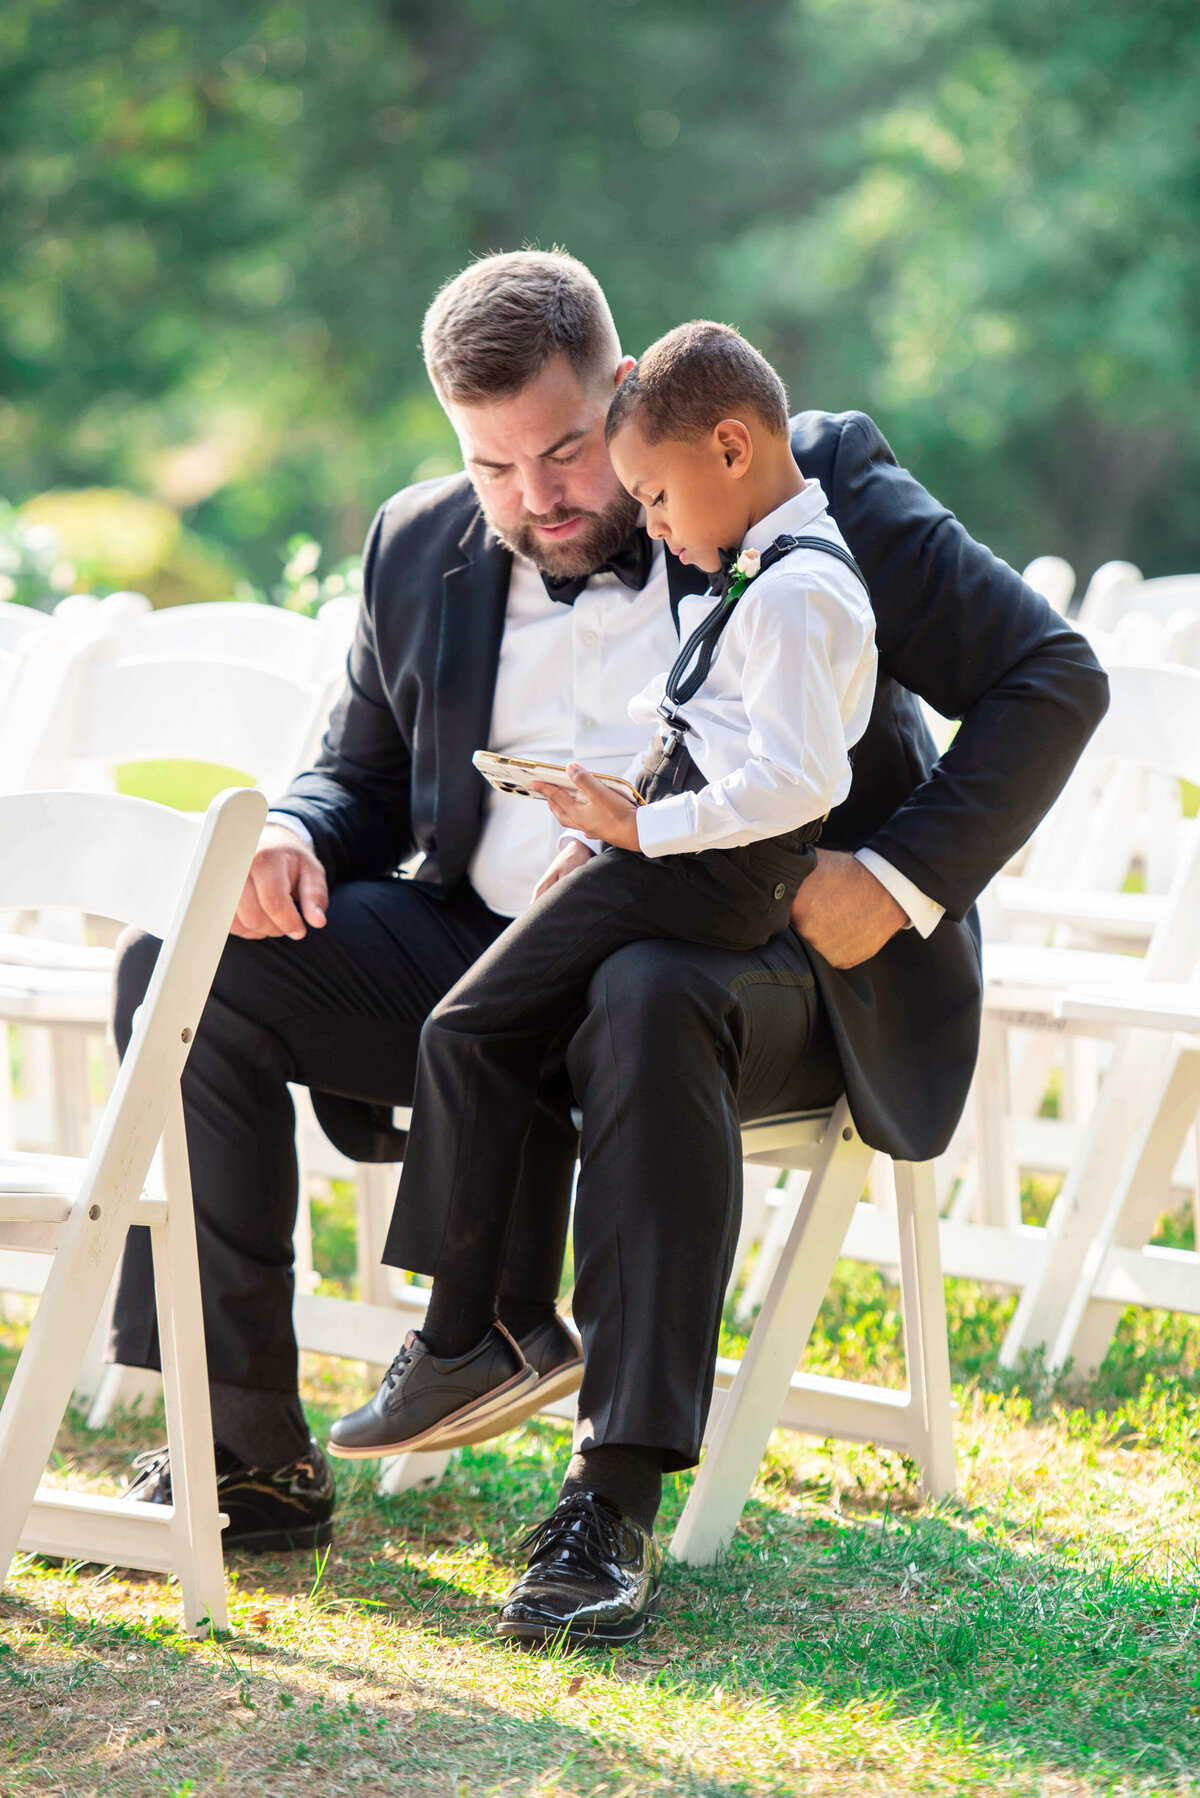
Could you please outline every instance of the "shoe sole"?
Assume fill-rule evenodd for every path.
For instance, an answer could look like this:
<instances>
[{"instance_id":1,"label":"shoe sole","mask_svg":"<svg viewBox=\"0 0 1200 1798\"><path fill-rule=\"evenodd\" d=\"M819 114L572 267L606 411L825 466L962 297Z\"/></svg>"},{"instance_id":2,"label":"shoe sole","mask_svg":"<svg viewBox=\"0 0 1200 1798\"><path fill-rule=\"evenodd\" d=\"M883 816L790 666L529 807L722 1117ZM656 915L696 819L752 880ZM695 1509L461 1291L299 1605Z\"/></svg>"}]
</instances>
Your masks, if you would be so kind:
<instances>
[{"instance_id":1,"label":"shoe sole","mask_svg":"<svg viewBox=\"0 0 1200 1798\"><path fill-rule=\"evenodd\" d=\"M657 1619L653 1608L659 1597L662 1585L656 1583L646 1610L622 1633L601 1633L594 1630L576 1630L565 1624L540 1626L534 1623L499 1623L496 1628L497 1638L532 1647L603 1648L624 1646L640 1638Z\"/></svg>"},{"instance_id":2,"label":"shoe sole","mask_svg":"<svg viewBox=\"0 0 1200 1798\"><path fill-rule=\"evenodd\" d=\"M443 1428L429 1444L430 1449L461 1447L492 1440L514 1429L558 1399L578 1390L582 1380L584 1361L582 1357L540 1378L535 1389L521 1394L482 1423L476 1421L458 1428Z\"/></svg>"},{"instance_id":3,"label":"shoe sole","mask_svg":"<svg viewBox=\"0 0 1200 1798\"><path fill-rule=\"evenodd\" d=\"M472 1427L502 1407L516 1395L536 1385L539 1378L533 1369L526 1368L495 1389L415 1435L392 1442L363 1447L343 1445L329 1439L328 1452L335 1457L350 1459L367 1459L433 1449L450 1426L459 1421L466 1427Z\"/></svg>"},{"instance_id":4,"label":"shoe sole","mask_svg":"<svg viewBox=\"0 0 1200 1798\"><path fill-rule=\"evenodd\" d=\"M222 1546L226 1549L254 1554L276 1552L293 1552L328 1546L333 1541L334 1527L332 1518L320 1523L298 1529L251 1532L229 1538L223 1537Z\"/></svg>"}]
</instances>

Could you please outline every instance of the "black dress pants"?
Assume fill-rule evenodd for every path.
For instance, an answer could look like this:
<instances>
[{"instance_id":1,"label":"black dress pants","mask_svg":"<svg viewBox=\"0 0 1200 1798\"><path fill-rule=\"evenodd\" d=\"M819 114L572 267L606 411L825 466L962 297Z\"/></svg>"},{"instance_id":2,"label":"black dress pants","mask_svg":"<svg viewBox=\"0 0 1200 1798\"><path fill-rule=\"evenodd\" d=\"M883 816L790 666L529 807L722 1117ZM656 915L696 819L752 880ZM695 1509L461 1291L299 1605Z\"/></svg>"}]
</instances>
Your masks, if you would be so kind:
<instances>
[{"instance_id":1,"label":"black dress pants","mask_svg":"<svg viewBox=\"0 0 1200 1798\"><path fill-rule=\"evenodd\" d=\"M745 1104L741 1063L745 1042L741 995L762 987L787 996L792 1043L776 1040L782 1070L804 1069L782 1104L820 1104L838 1092L840 1075L801 945L784 927L791 899L814 854L762 842L743 850L652 858L611 850L569 875L511 925L435 1008L422 1034L413 1123L384 1260L484 1292L495 1290L524 1173L524 1156L542 1084L565 1067L583 1110L582 1166L576 1214L577 1285L574 1308L587 1351L578 1447L610 1442L656 1447L669 1468L690 1465L697 1456L709 1402L722 1303L740 1214L739 1104ZM647 1049L659 1065L653 1080L640 1068Z\"/></svg>"},{"instance_id":2,"label":"black dress pants","mask_svg":"<svg viewBox=\"0 0 1200 1798\"><path fill-rule=\"evenodd\" d=\"M537 1300L557 1294L578 1136L569 1118L572 1100L583 1109L582 1163L577 1197L575 1314L588 1351L578 1439L662 1446L668 1467L696 1459L708 1405L728 1266L740 1219L739 1119L832 1102L841 1089L841 1071L801 941L786 929L757 951L740 953L660 940L640 941L611 955L594 974L560 1073L549 1069L524 1153L501 1290ZM229 940L185 1070L183 1088L196 1214L210 1377L261 1393L295 1394L297 1358L292 1322L292 1249L297 1187L289 1081L386 1104L411 1104L421 1026L431 1010L506 925L468 890L444 899L413 882L387 879L347 883L331 893L327 925L299 942ZM114 1322L113 1355L128 1366L158 1366L148 1231L133 1230L125 1257ZM114 1022L122 1050L158 954L157 940L127 932L118 957Z\"/></svg>"},{"instance_id":3,"label":"black dress pants","mask_svg":"<svg viewBox=\"0 0 1200 1798\"><path fill-rule=\"evenodd\" d=\"M390 1106L411 1104L420 1030L430 1010L509 921L489 911L467 886L449 898L411 881L386 879L345 883L332 890L326 925L301 939L228 940L181 1082L194 1196L210 1380L261 1392L296 1393L298 1359L292 1320L297 1174L290 1082ZM565 1077L539 1103L527 1164L529 1204L518 1194L519 1223L501 1283L505 1295L553 1302L559 1288L577 1143ZM158 1347L148 1230L133 1229L123 1260L109 1352L123 1365L158 1367ZM122 1054L160 947L158 940L130 930L118 946L113 1027Z\"/></svg>"}]
</instances>

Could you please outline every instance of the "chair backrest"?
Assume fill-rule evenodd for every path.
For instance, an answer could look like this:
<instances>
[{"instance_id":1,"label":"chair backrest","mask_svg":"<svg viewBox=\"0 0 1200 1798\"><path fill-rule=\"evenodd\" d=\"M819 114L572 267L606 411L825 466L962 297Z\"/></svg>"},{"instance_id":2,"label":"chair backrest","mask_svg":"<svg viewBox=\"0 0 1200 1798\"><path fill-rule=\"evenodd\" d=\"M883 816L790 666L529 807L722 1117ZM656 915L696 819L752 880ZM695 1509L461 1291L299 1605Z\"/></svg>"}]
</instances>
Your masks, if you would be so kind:
<instances>
[{"instance_id":1,"label":"chair backrest","mask_svg":"<svg viewBox=\"0 0 1200 1798\"><path fill-rule=\"evenodd\" d=\"M1109 668L1110 703L1108 712L1087 746L1086 757L1104 756L1171 774L1192 784L1200 784L1200 671L1174 664L1140 665L1126 664Z\"/></svg>"},{"instance_id":2,"label":"chair backrest","mask_svg":"<svg viewBox=\"0 0 1200 1798\"><path fill-rule=\"evenodd\" d=\"M47 793L0 796L0 906L69 907L139 924L163 937L163 946L86 1168L70 1228L82 1228L93 1193L103 1194L103 1231L122 1236L166 1119L266 815L266 799L248 788L220 793L200 821L144 801L111 794Z\"/></svg>"},{"instance_id":3,"label":"chair backrest","mask_svg":"<svg viewBox=\"0 0 1200 1798\"><path fill-rule=\"evenodd\" d=\"M32 607L3 601L0 605L0 651L7 652L15 651L34 637L51 628L51 619L44 613Z\"/></svg>"},{"instance_id":4,"label":"chair backrest","mask_svg":"<svg viewBox=\"0 0 1200 1798\"><path fill-rule=\"evenodd\" d=\"M0 909L64 909L107 917L165 937L205 820L148 801L110 793L70 791L46 791L0 796Z\"/></svg>"},{"instance_id":5,"label":"chair backrest","mask_svg":"<svg viewBox=\"0 0 1200 1798\"><path fill-rule=\"evenodd\" d=\"M326 634L316 620L281 607L247 602L199 602L156 610L144 616L123 621L115 634L121 659L168 655L248 662L300 680L315 681L325 679L330 671L325 665Z\"/></svg>"},{"instance_id":6,"label":"chair backrest","mask_svg":"<svg viewBox=\"0 0 1200 1798\"><path fill-rule=\"evenodd\" d=\"M1089 600L1080 613L1095 628L1113 631L1128 612L1144 613L1164 624L1180 611L1200 611L1200 574L1185 574L1144 579L1132 565L1114 564L1109 567L1124 573L1115 572L1103 583L1093 600L1089 587Z\"/></svg>"},{"instance_id":7,"label":"chair backrest","mask_svg":"<svg viewBox=\"0 0 1200 1798\"><path fill-rule=\"evenodd\" d=\"M113 641L103 637L83 641L68 659L42 652L30 657L0 728L0 779L12 790L104 784L106 771L121 763L184 759L232 768L273 790L286 784L307 750L325 697L318 684L241 661L179 655L121 658Z\"/></svg>"},{"instance_id":8,"label":"chair backrest","mask_svg":"<svg viewBox=\"0 0 1200 1798\"><path fill-rule=\"evenodd\" d=\"M1033 559L1022 572L1022 579L1037 592L1041 594L1059 615L1065 616L1075 589L1075 571L1069 562L1059 556L1043 556Z\"/></svg>"},{"instance_id":9,"label":"chair backrest","mask_svg":"<svg viewBox=\"0 0 1200 1798\"><path fill-rule=\"evenodd\" d=\"M1083 627L1105 630L1111 629L1113 621L1127 608L1121 600L1122 593L1131 583L1142 583L1141 569L1129 562L1113 561L1101 565L1093 574L1078 608L1077 621Z\"/></svg>"}]
</instances>

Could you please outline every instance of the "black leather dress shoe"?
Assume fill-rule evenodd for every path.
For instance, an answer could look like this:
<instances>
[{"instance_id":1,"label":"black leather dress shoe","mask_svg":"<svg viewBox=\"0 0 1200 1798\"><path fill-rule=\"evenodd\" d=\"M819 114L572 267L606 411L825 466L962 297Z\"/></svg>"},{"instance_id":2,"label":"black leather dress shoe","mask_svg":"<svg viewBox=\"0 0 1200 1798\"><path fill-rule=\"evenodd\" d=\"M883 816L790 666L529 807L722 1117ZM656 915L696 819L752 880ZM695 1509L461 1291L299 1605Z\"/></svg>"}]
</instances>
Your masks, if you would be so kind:
<instances>
[{"instance_id":1,"label":"black leather dress shoe","mask_svg":"<svg viewBox=\"0 0 1200 1798\"><path fill-rule=\"evenodd\" d=\"M508 1398L535 1385L538 1377L506 1330L496 1323L475 1349L456 1359L437 1359L416 1332L410 1331L371 1401L335 1422L330 1430L330 1453L347 1458L363 1458L432 1448L449 1423L481 1423Z\"/></svg>"},{"instance_id":2,"label":"black leather dress shoe","mask_svg":"<svg viewBox=\"0 0 1200 1798\"><path fill-rule=\"evenodd\" d=\"M516 1428L530 1416L555 1400L577 1390L582 1380L584 1357L579 1339L561 1317L555 1315L518 1340L520 1350L539 1376L536 1385L511 1394L503 1404L484 1419L457 1428L449 1427L426 1445L431 1450L462 1446L490 1440Z\"/></svg>"},{"instance_id":3,"label":"black leather dress shoe","mask_svg":"<svg viewBox=\"0 0 1200 1798\"><path fill-rule=\"evenodd\" d=\"M257 1552L281 1552L327 1546L333 1538L334 1479L320 1446L311 1439L306 1456L275 1472L250 1467L219 1443L214 1445L219 1509L227 1514L230 1522L222 1533L222 1547ZM138 1457L133 1466L140 1471L121 1496L144 1502L169 1505L173 1503L169 1451L165 1448Z\"/></svg>"},{"instance_id":4,"label":"black leather dress shoe","mask_svg":"<svg viewBox=\"0 0 1200 1798\"><path fill-rule=\"evenodd\" d=\"M562 1500L553 1514L529 1533L520 1546L529 1551L528 1567L503 1604L497 1628L498 1636L529 1644L563 1642L571 1646L606 1646L626 1644L641 1636L651 1618L660 1587L662 1555L651 1533L623 1515L606 1499L591 1493L576 1493Z\"/></svg>"}]
</instances>

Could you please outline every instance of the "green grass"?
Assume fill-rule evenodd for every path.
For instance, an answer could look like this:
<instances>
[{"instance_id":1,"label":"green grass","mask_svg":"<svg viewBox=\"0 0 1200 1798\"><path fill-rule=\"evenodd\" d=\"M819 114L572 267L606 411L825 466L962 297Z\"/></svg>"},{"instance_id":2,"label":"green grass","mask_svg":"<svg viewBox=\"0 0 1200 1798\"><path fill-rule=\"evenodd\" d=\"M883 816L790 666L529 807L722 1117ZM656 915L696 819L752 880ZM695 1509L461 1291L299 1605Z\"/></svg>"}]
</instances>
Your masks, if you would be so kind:
<instances>
[{"instance_id":1,"label":"green grass","mask_svg":"<svg viewBox=\"0 0 1200 1798\"><path fill-rule=\"evenodd\" d=\"M490 1632L495 1607L513 1576L521 1532L552 1504L568 1447L567 1431L547 1422L461 1456L439 1489L380 1499L372 1463L339 1468L341 1529L330 1557L230 1558L231 1634L200 1644L180 1635L174 1591L160 1578L22 1559L0 1605L0 1792L125 1795L340 1793L634 1795L651 1792L741 1798L770 1794L1200 1794L1199 1443L1194 1423L1199 1333L1185 1320L1131 1311L1094 1386L1047 1382L1036 1366L1002 1378L994 1355L1012 1300L962 1282L948 1282L961 1490L953 1504L921 1505L907 1464L890 1452L776 1435L729 1558L715 1570L668 1569L662 1621L642 1646L620 1656L538 1657L502 1647ZM806 1364L892 1384L903 1376L897 1294L878 1271L841 1263ZM161 1419L132 1416L91 1434L72 1416L60 1436L54 1478L111 1490L132 1451L161 1439ZM354 1367L306 1357L306 1397L318 1431L361 1392ZM317 1231L318 1254L349 1271L337 1190ZM686 1500L688 1475L667 1481L664 1533ZM20 1332L9 1328L8 1366Z\"/></svg>"}]
</instances>

